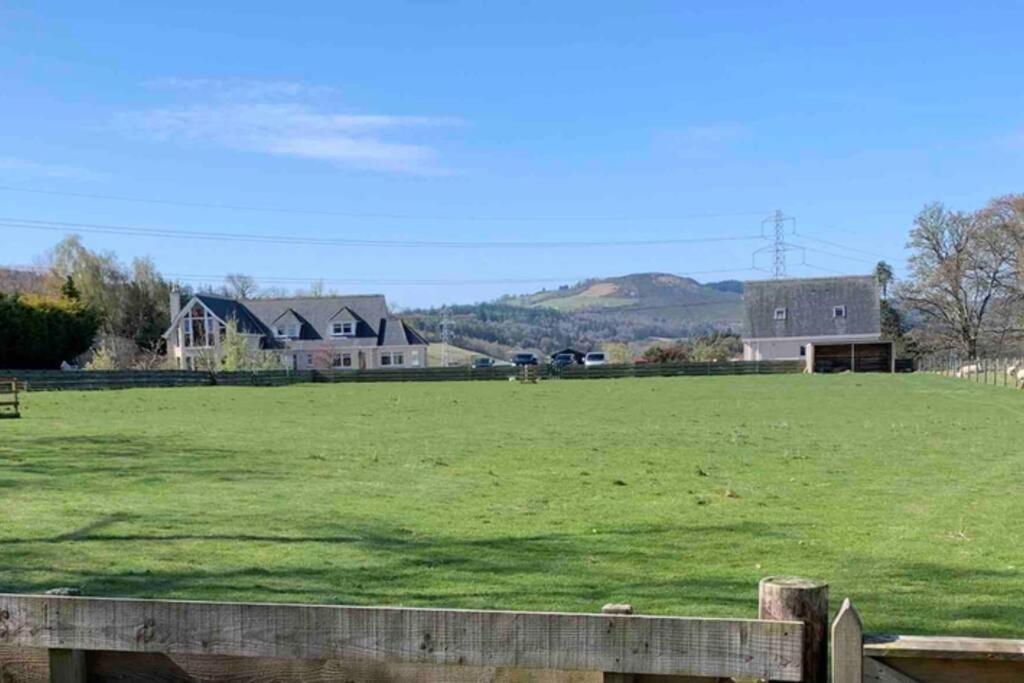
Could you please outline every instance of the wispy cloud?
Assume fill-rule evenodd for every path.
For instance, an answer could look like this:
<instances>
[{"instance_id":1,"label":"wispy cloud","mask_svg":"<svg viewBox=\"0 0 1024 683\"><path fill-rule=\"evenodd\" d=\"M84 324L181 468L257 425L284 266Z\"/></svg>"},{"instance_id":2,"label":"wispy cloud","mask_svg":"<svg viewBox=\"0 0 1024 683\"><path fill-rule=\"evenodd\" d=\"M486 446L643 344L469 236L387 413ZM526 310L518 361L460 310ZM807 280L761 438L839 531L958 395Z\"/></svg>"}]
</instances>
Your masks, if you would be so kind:
<instances>
[{"instance_id":1,"label":"wispy cloud","mask_svg":"<svg viewBox=\"0 0 1024 683\"><path fill-rule=\"evenodd\" d=\"M103 180L107 178L107 174L72 165L48 163L10 156L0 157L0 176L7 178L84 180L91 181Z\"/></svg>"},{"instance_id":2,"label":"wispy cloud","mask_svg":"<svg viewBox=\"0 0 1024 683\"><path fill-rule=\"evenodd\" d=\"M751 129L742 125L730 123L712 123L710 124L691 125L681 129L662 132L657 138L657 145L683 157L704 158L719 155L738 144L753 138Z\"/></svg>"},{"instance_id":3,"label":"wispy cloud","mask_svg":"<svg viewBox=\"0 0 1024 683\"><path fill-rule=\"evenodd\" d=\"M154 83L186 95L187 101L178 105L124 113L119 118L119 125L132 133L160 141L210 145L273 155L317 160L356 168L405 173L432 174L444 172L435 149L419 140L430 129L459 124L458 118L348 113L315 100L334 91L300 83L203 79L163 79ZM412 141L405 139L414 133L418 137Z\"/></svg>"},{"instance_id":4,"label":"wispy cloud","mask_svg":"<svg viewBox=\"0 0 1024 683\"><path fill-rule=\"evenodd\" d=\"M325 96L337 93L337 89L327 86L313 85L298 81L206 78L191 78L167 77L147 81L146 85L154 89L163 90L214 98L252 100L263 100L283 98L312 98Z\"/></svg>"}]
</instances>

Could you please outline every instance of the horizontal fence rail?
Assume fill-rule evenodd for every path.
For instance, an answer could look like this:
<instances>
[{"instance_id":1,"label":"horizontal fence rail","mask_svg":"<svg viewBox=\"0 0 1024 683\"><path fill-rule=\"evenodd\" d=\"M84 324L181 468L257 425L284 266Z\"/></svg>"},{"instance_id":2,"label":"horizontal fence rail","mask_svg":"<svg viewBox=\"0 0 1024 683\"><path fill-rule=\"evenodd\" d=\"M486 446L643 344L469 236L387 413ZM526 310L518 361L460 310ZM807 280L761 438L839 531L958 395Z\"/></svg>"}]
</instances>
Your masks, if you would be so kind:
<instances>
[{"instance_id":1,"label":"horizontal fence rail","mask_svg":"<svg viewBox=\"0 0 1024 683\"><path fill-rule=\"evenodd\" d=\"M919 370L943 376L962 379L973 383L1024 389L1024 358L1002 357L993 358L987 357L967 359L952 355L935 355L922 358L919 363Z\"/></svg>"},{"instance_id":2,"label":"horizontal fence rail","mask_svg":"<svg viewBox=\"0 0 1024 683\"><path fill-rule=\"evenodd\" d=\"M586 614L167 601L27 595L0 595L0 672L18 648L48 650L50 680L127 680L125 671L167 668L167 661L152 655L170 656L178 667L187 666L188 657L199 657L195 665L213 668L218 658L267 658L261 680L297 680L293 677L272 675L275 660L311 660L356 663L395 663L451 667L452 673L464 667L483 667L711 677L746 677L782 681L802 681L805 624L800 621L703 619L602 614ZM187 680L188 672L179 670L179 676L158 680ZM457 680L456 674L435 680Z\"/></svg>"},{"instance_id":3,"label":"horizontal fence rail","mask_svg":"<svg viewBox=\"0 0 1024 683\"><path fill-rule=\"evenodd\" d=\"M1012 681L1024 681L1024 640L951 637L865 634L856 608L846 599L832 626L832 659L833 683L1008 683Z\"/></svg>"},{"instance_id":4,"label":"horizontal fence rail","mask_svg":"<svg viewBox=\"0 0 1024 683\"><path fill-rule=\"evenodd\" d=\"M16 378L25 391L72 390L204 386L218 385L233 386L280 386L299 383L467 381L492 381L519 379L523 369L511 366L499 366L488 368L457 367L395 368L363 370L314 370L296 371L276 370L249 372L216 372L165 370L84 371L0 370L0 376ZM799 361L721 361L684 363L585 366L570 366L558 369L548 365L537 366L539 379L598 379L640 377L709 376L799 373L803 368Z\"/></svg>"}]
</instances>

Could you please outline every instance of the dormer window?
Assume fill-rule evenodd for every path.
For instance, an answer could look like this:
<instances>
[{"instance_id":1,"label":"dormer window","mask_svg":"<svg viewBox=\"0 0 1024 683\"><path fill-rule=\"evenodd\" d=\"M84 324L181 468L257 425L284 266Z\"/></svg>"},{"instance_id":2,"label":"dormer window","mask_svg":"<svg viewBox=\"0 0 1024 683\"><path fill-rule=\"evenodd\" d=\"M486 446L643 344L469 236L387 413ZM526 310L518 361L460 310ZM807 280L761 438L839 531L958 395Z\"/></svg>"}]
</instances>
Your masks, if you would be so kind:
<instances>
[{"instance_id":1,"label":"dormer window","mask_svg":"<svg viewBox=\"0 0 1024 683\"><path fill-rule=\"evenodd\" d=\"M330 335L333 337L352 336L354 335L355 323L350 321L346 322L335 322L331 323Z\"/></svg>"},{"instance_id":2,"label":"dormer window","mask_svg":"<svg viewBox=\"0 0 1024 683\"><path fill-rule=\"evenodd\" d=\"M783 307L774 309L774 321L785 321L787 318L787 308Z\"/></svg>"},{"instance_id":3,"label":"dormer window","mask_svg":"<svg viewBox=\"0 0 1024 683\"><path fill-rule=\"evenodd\" d=\"M300 335L300 330L298 325L287 326L283 325L275 326L274 334L276 338L283 339L297 339Z\"/></svg>"},{"instance_id":4,"label":"dormer window","mask_svg":"<svg viewBox=\"0 0 1024 683\"><path fill-rule=\"evenodd\" d=\"M846 318L846 309L845 305L833 306L833 318Z\"/></svg>"}]
</instances>

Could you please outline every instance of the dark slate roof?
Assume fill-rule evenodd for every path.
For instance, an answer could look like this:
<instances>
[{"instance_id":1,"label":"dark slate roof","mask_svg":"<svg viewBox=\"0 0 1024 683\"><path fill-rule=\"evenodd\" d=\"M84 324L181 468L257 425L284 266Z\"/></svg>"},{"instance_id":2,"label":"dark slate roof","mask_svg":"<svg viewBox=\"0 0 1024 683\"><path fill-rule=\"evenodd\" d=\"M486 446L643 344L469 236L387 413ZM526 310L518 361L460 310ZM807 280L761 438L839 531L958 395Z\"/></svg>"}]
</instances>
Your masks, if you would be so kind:
<instances>
[{"instance_id":1,"label":"dark slate roof","mask_svg":"<svg viewBox=\"0 0 1024 683\"><path fill-rule=\"evenodd\" d=\"M211 294L197 294L195 298L199 299L214 315L226 322L233 320L237 323L240 332L251 334L270 335L268 327L257 318L244 306L238 300Z\"/></svg>"},{"instance_id":2,"label":"dark slate roof","mask_svg":"<svg viewBox=\"0 0 1024 683\"><path fill-rule=\"evenodd\" d=\"M268 327L280 316L290 309L304 322L300 334L300 340L322 340L328 331L330 321L344 309L348 309L357 319L355 337L360 340L378 337L380 321L387 317L388 312L384 295L361 295L359 296L258 299L246 300L239 302Z\"/></svg>"},{"instance_id":3,"label":"dark slate roof","mask_svg":"<svg viewBox=\"0 0 1024 683\"><path fill-rule=\"evenodd\" d=\"M746 282L744 286L744 334L745 338L808 337L838 335L880 334L880 289L875 276L847 276L826 278L789 279ZM846 306L846 318L833 318L833 306ZM774 320L776 308L787 308L786 320Z\"/></svg>"},{"instance_id":4,"label":"dark slate roof","mask_svg":"<svg viewBox=\"0 0 1024 683\"><path fill-rule=\"evenodd\" d=\"M387 318L382 321L380 334L378 338L378 343L382 346L405 345L414 345L427 344L426 340L403 320L399 318Z\"/></svg>"}]
</instances>

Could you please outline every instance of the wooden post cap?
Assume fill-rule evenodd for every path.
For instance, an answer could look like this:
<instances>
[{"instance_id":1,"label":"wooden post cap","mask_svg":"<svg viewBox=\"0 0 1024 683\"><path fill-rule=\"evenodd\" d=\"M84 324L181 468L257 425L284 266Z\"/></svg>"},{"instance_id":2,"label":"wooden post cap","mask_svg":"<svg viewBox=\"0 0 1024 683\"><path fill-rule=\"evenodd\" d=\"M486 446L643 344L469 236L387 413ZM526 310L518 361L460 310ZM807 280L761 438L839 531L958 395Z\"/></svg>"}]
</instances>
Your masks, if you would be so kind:
<instances>
[{"instance_id":1,"label":"wooden post cap","mask_svg":"<svg viewBox=\"0 0 1024 683\"><path fill-rule=\"evenodd\" d=\"M818 580L789 576L773 576L762 579L759 584L759 618L763 620L788 621L800 621L804 623L803 680L807 683L826 683L828 670L828 583Z\"/></svg>"},{"instance_id":2,"label":"wooden post cap","mask_svg":"<svg viewBox=\"0 0 1024 683\"><path fill-rule=\"evenodd\" d=\"M601 610L602 614L621 615L631 615L634 613L632 605L626 604L608 603L603 606Z\"/></svg>"}]
</instances>

